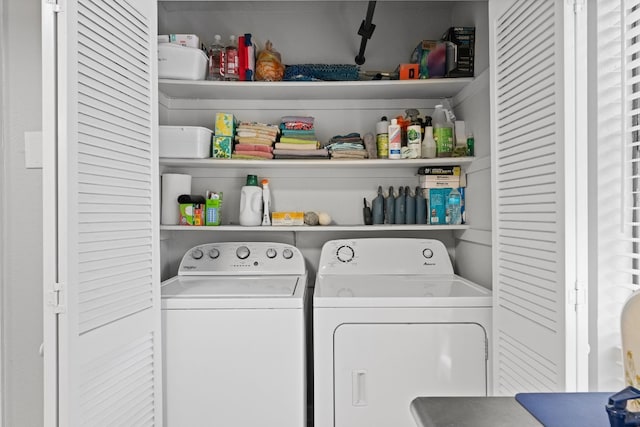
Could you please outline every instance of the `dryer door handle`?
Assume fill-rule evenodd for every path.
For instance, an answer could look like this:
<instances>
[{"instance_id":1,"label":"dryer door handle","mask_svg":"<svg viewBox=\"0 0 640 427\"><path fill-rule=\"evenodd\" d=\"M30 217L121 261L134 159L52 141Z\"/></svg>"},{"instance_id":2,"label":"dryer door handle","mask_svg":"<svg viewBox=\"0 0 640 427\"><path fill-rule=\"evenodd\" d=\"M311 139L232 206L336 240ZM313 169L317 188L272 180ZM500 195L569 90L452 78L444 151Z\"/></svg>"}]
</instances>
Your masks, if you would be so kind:
<instances>
[{"instance_id":1,"label":"dryer door handle","mask_svg":"<svg viewBox=\"0 0 640 427\"><path fill-rule=\"evenodd\" d=\"M367 397L366 380L367 370L353 370L352 373L352 406L368 406Z\"/></svg>"}]
</instances>

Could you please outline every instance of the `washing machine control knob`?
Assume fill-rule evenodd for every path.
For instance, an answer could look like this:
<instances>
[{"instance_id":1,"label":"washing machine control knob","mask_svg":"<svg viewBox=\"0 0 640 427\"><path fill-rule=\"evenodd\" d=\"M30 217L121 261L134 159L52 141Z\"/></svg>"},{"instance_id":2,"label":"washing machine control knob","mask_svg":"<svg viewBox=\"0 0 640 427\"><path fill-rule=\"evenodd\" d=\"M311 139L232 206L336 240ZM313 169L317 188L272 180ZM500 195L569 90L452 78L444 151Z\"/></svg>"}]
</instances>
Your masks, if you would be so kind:
<instances>
[{"instance_id":1,"label":"washing machine control knob","mask_svg":"<svg viewBox=\"0 0 640 427\"><path fill-rule=\"evenodd\" d=\"M245 259L249 257L250 253L250 251L248 247L244 246L237 247L236 254L239 259Z\"/></svg>"},{"instance_id":2,"label":"washing machine control knob","mask_svg":"<svg viewBox=\"0 0 640 427\"><path fill-rule=\"evenodd\" d=\"M203 256L204 255L202 250L198 248L195 248L191 253L192 258L198 260L202 258Z\"/></svg>"},{"instance_id":3,"label":"washing machine control knob","mask_svg":"<svg viewBox=\"0 0 640 427\"><path fill-rule=\"evenodd\" d=\"M218 249L216 248L212 248L209 252L208 254L211 259L217 259L220 255L220 253Z\"/></svg>"},{"instance_id":4,"label":"washing machine control knob","mask_svg":"<svg viewBox=\"0 0 640 427\"><path fill-rule=\"evenodd\" d=\"M426 249L424 249L423 252L422 251L424 257L428 259L432 258L434 254L432 250L428 248Z\"/></svg>"},{"instance_id":5,"label":"washing machine control knob","mask_svg":"<svg viewBox=\"0 0 640 427\"><path fill-rule=\"evenodd\" d=\"M355 255L355 251L352 247L347 245L343 245L338 248L336 254L338 260L344 263L347 263L352 261Z\"/></svg>"},{"instance_id":6,"label":"washing machine control knob","mask_svg":"<svg viewBox=\"0 0 640 427\"><path fill-rule=\"evenodd\" d=\"M290 249L287 248L283 250L283 257L286 259L291 259L293 256L293 251Z\"/></svg>"},{"instance_id":7,"label":"washing machine control knob","mask_svg":"<svg viewBox=\"0 0 640 427\"><path fill-rule=\"evenodd\" d=\"M268 248L266 252L267 257L271 259L275 258L277 254L276 250L273 248Z\"/></svg>"}]
</instances>

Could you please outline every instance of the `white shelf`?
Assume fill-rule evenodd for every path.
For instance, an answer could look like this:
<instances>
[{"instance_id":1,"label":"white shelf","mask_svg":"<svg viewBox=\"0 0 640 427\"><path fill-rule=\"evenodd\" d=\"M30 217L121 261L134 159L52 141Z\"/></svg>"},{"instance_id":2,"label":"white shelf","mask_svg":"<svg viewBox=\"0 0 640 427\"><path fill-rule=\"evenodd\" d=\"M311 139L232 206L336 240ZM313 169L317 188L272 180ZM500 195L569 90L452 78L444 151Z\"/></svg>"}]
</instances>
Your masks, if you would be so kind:
<instances>
[{"instance_id":1,"label":"white shelf","mask_svg":"<svg viewBox=\"0 0 640 427\"><path fill-rule=\"evenodd\" d=\"M402 159L398 160L380 159L354 160L332 160L328 159L322 160L295 160L291 159L257 160L223 159L190 159L160 158L160 165L179 167L202 168L230 169L244 167L265 168L263 169L288 167L295 168L299 167L310 168L346 168L350 169L357 168L399 168L429 166L441 166L458 165L463 167L469 165L475 157L450 157L448 158L424 159Z\"/></svg>"},{"instance_id":2,"label":"white shelf","mask_svg":"<svg viewBox=\"0 0 640 427\"><path fill-rule=\"evenodd\" d=\"M383 231L387 232L404 231L431 231L454 230L465 230L470 228L469 225L454 225L450 226L436 225L403 225L398 224L394 225L339 225L317 226L259 226L251 227L236 225L208 226L186 226L174 225L172 226L164 225L160 227L161 231L209 232L236 232L240 231L249 232L319 232L342 231L372 232Z\"/></svg>"},{"instance_id":3,"label":"white shelf","mask_svg":"<svg viewBox=\"0 0 640 427\"><path fill-rule=\"evenodd\" d=\"M301 82L297 81L263 82L189 81L163 79L159 79L159 91L174 99L224 99L245 100L266 99L279 100L322 99L420 99L452 97L472 82L474 78L443 78L441 79L411 80L386 80L319 82Z\"/></svg>"}]
</instances>

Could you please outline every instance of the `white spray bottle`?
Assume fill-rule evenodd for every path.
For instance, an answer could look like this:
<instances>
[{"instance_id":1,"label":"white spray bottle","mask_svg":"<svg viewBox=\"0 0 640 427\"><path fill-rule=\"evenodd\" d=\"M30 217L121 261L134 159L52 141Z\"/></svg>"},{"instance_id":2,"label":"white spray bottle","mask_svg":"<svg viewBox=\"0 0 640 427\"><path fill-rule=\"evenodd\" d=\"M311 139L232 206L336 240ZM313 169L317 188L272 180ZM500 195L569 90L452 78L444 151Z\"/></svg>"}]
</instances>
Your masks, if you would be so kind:
<instances>
[{"instance_id":1,"label":"white spray bottle","mask_svg":"<svg viewBox=\"0 0 640 427\"><path fill-rule=\"evenodd\" d=\"M263 213L262 226L267 226L271 225L270 212L270 195L269 182L267 179L263 179L261 182L263 190L262 189L263 205Z\"/></svg>"}]
</instances>

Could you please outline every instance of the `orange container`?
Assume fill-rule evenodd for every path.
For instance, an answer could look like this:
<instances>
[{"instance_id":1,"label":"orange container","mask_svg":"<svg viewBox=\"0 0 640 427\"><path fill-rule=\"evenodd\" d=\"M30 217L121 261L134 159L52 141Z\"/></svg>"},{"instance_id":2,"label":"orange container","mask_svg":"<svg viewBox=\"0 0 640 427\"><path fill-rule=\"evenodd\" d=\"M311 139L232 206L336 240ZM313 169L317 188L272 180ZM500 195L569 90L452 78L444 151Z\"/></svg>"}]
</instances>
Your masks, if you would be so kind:
<instances>
[{"instance_id":1,"label":"orange container","mask_svg":"<svg viewBox=\"0 0 640 427\"><path fill-rule=\"evenodd\" d=\"M399 76L400 80L419 79L419 64L400 64L399 69Z\"/></svg>"}]
</instances>

